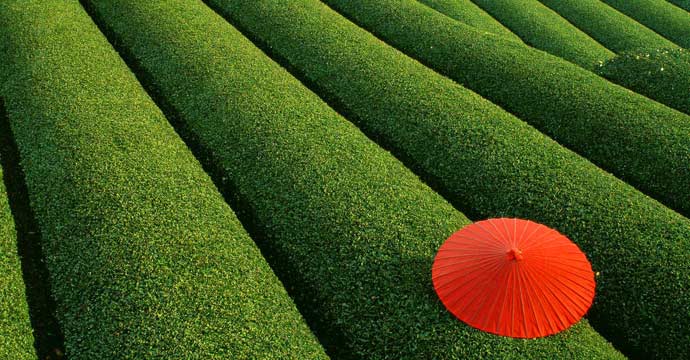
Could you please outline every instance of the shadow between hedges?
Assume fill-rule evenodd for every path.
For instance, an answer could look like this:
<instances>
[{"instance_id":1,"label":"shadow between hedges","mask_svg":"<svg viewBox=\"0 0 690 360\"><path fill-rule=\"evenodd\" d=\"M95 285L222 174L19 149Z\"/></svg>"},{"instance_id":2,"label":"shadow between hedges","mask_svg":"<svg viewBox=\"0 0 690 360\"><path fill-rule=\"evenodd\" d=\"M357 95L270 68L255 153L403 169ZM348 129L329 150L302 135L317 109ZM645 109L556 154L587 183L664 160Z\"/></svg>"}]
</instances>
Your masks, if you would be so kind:
<instances>
[{"instance_id":1,"label":"shadow between hedges","mask_svg":"<svg viewBox=\"0 0 690 360\"><path fill-rule=\"evenodd\" d=\"M0 164L3 169L3 179L7 192L10 207L14 220L17 237L17 249L20 257L26 297L29 309L29 314L34 337L34 346L39 359L44 360L66 360L63 335L55 315L56 306L52 294L49 275L41 245L41 235L30 203L24 174L20 164L20 158L17 146L12 133L2 97L0 99Z\"/></svg>"}]
</instances>

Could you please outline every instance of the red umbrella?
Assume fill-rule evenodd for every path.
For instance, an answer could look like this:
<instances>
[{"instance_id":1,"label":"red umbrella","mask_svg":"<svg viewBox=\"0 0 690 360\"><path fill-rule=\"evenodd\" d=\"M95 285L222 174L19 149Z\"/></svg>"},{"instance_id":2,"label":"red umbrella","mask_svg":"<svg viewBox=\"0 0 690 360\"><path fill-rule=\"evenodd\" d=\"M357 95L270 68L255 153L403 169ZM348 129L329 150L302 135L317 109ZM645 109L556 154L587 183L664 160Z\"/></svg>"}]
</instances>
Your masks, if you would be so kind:
<instances>
[{"instance_id":1,"label":"red umbrella","mask_svg":"<svg viewBox=\"0 0 690 360\"><path fill-rule=\"evenodd\" d=\"M481 221L467 226L450 236L437 252L432 269L433 285L439 297L448 310L461 320L475 328L499 335L522 338L533 338L546 336L562 331L581 319L591 306L595 290L594 276L590 263L578 247L562 234L545 226L526 220L501 218Z\"/></svg>"}]
</instances>

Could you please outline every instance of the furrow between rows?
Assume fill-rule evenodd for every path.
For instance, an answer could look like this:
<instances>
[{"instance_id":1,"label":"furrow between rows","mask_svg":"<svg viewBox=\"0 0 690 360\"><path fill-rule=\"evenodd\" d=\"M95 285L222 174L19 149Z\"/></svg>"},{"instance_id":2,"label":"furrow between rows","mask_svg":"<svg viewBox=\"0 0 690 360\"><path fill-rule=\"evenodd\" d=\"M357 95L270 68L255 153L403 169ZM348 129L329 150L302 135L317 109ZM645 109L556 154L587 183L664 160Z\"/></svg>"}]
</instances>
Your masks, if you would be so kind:
<instances>
[{"instance_id":1,"label":"furrow between rows","mask_svg":"<svg viewBox=\"0 0 690 360\"><path fill-rule=\"evenodd\" d=\"M0 223L0 358L23 360L36 359L37 354L34 345L34 336L29 314L29 305L26 295L26 286L22 274L23 261L28 261L20 259L20 235L16 228L6 184L11 184L15 179L8 178L9 159L8 150L9 135L3 125L6 121L2 100L0 100ZM9 191L15 190L11 185Z\"/></svg>"}]
</instances>

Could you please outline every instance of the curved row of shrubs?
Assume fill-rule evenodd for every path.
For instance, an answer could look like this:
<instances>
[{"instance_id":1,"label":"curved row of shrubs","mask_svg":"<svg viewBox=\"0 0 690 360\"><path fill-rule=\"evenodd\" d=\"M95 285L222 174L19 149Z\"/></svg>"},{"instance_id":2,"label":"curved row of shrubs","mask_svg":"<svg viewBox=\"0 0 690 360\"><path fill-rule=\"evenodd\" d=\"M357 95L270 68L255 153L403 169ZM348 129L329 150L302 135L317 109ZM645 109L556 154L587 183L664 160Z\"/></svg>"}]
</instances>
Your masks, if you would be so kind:
<instances>
[{"instance_id":1,"label":"curved row of shrubs","mask_svg":"<svg viewBox=\"0 0 690 360\"><path fill-rule=\"evenodd\" d=\"M654 64L668 62L662 60L663 56L657 56L651 61L643 61L628 69L622 69L620 65L629 63L632 58L649 59L649 54L679 54L678 46L598 0L594 4L584 1L541 1L570 15L568 20L536 0L531 0L518 2L485 0L473 0L521 37L525 43L575 63L599 74L607 74L606 78L618 84L669 106L683 111L683 107L690 106L689 93L684 91L688 84L682 74L690 73L690 67L679 61L672 61L665 68L663 64L650 72L639 67L653 67ZM619 59L605 47L612 43L611 50L622 49L626 53ZM588 30L583 32L567 21L574 18ZM601 44L589 36L599 34L596 38L606 40ZM633 55L628 52L637 48ZM636 73L641 70L645 73Z\"/></svg>"},{"instance_id":2,"label":"curved row of shrubs","mask_svg":"<svg viewBox=\"0 0 690 360\"><path fill-rule=\"evenodd\" d=\"M43 247L57 305L57 317L65 336L66 356L74 359L141 359L164 358L205 359L250 358L325 358L325 354L275 275L203 169L77 1L68 0L9 0L0 2L0 39L5 45L7 62L0 65L0 71L7 80L2 89L9 119L22 160L31 203L43 237Z\"/></svg>"},{"instance_id":3,"label":"curved row of shrubs","mask_svg":"<svg viewBox=\"0 0 690 360\"><path fill-rule=\"evenodd\" d=\"M584 33L552 10L536 0L508 1L482 0L471 0L489 13L521 38L526 44L563 58L590 70L594 69L602 62L614 57L615 54Z\"/></svg>"},{"instance_id":4,"label":"curved row of shrubs","mask_svg":"<svg viewBox=\"0 0 690 360\"><path fill-rule=\"evenodd\" d=\"M486 37L472 28L440 14L413 0L322 0L327 4L353 19L380 38L521 118L555 140L578 153L632 185L685 215L690 215L690 192L686 190L690 180L690 117L612 83L578 66L541 51L495 37Z\"/></svg>"},{"instance_id":5,"label":"curved row of shrubs","mask_svg":"<svg viewBox=\"0 0 690 360\"><path fill-rule=\"evenodd\" d=\"M490 15L472 2L471 0L417 0L420 2L444 14L475 28L484 31L509 38L518 41L522 41L519 37Z\"/></svg>"},{"instance_id":6,"label":"curved row of shrubs","mask_svg":"<svg viewBox=\"0 0 690 360\"><path fill-rule=\"evenodd\" d=\"M596 72L608 79L634 91L645 95L667 105L690 115L690 50L678 48L676 49L660 49L648 51L624 53L606 62Z\"/></svg>"},{"instance_id":7,"label":"curved row of shrubs","mask_svg":"<svg viewBox=\"0 0 690 360\"><path fill-rule=\"evenodd\" d=\"M690 12L690 0L669 0L669 2L673 3L673 4Z\"/></svg>"},{"instance_id":8,"label":"curved row of shrubs","mask_svg":"<svg viewBox=\"0 0 690 360\"><path fill-rule=\"evenodd\" d=\"M448 236L470 221L424 184L400 162L369 139L252 44L242 34L200 2L180 0L145 2L134 0L90 0L95 13L124 53L128 53L159 94L212 156L211 160L246 205L249 220L272 265L286 282L300 308L334 358L398 359L445 358L617 358L621 356L584 321L556 336L530 341L499 337L475 330L454 318L437 299L431 284L430 269L435 251ZM282 3L285 17L301 22L310 11L303 3L270 1L277 6ZM246 1L247 6L261 12L267 2ZM289 27L279 31L298 40L303 36Z\"/></svg>"},{"instance_id":9,"label":"curved row of shrubs","mask_svg":"<svg viewBox=\"0 0 690 360\"><path fill-rule=\"evenodd\" d=\"M618 53L618 56L607 60L595 69L596 73L615 83L690 115L690 65L687 52L665 38L606 4L598 0L539 0L554 10L608 48ZM552 51L548 51L555 55L566 57ZM558 42L551 45L558 48ZM586 57L579 61L587 61Z\"/></svg>"},{"instance_id":10,"label":"curved row of shrubs","mask_svg":"<svg viewBox=\"0 0 690 360\"><path fill-rule=\"evenodd\" d=\"M617 53L639 50L646 50L678 47L674 43L608 5L599 0L538 0L542 3L555 11L570 22L609 49Z\"/></svg>"},{"instance_id":11,"label":"curved row of shrubs","mask_svg":"<svg viewBox=\"0 0 690 360\"><path fill-rule=\"evenodd\" d=\"M601 0L604 2L646 26L680 46L684 48L690 48L690 13L680 8L673 5L665 0Z\"/></svg>"},{"instance_id":12,"label":"curved row of shrubs","mask_svg":"<svg viewBox=\"0 0 690 360\"><path fill-rule=\"evenodd\" d=\"M684 68L678 60L674 62L676 71L663 73L658 77L654 76L662 66L655 71L638 74L633 71L627 71L616 64L628 63L631 56L644 56L653 53L667 53L678 46L599 0L563 1L540 0L544 5L535 0L519 2L482 0L472 0L505 24L528 44L575 63L599 74L605 74L607 79L662 103L690 114L684 110L689 95L681 90L686 86L682 73L690 72L690 67ZM462 15L475 12L476 5L472 3L470 7L459 2L448 2L444 0L425 0L424 2L441 3L442 5L433 6L436 10L454 19L467 23ZM620 60L604 46L616 52L625 52ZM567 20L561 17L559 13L567 15ZM582 31L568 21L574 22ZM634 54L627 52L638 49ZM631 70L641 67L636 65ZM649 61L644 65L652 65Z\"/></svg>"},{"instance_id":13,"label":"curved row of shrubs","mask_svg":"<svg viewBox=\"0 0 690 360\"><path fill-rule=\"evenodd\" d=\"M690 96L686 74L690 74L690 64L686 64L677 56L685 54L676 45L600 1L593 2L581 1L541 1L570 15L568 20L575 19L587 29L585 34L558 14L536 0L517 2L508 2L488 0L473 0L516 33L528 44L570 61L604 76L615 83L674 108L690 114L685 108L690 107ZM603 46L614 45L610 48L615 51L625 51L619 58L587 35L599 35L596 39L604 39ZM630 64L629 69L623 66Z\"/></svg>"},{"instance_id":14,"label":"curved row of shrubs","mask_svg":"<svg viewBox=\"0 0 690 360\"><path fill-rule=\"evenodd\" d=\"M690 330L690 221L667 208L564 148L505 111L393 49L315 0L293 0L300 11L289 11L290 6L267 0L238 1L208 0L216 8L277 58L373 138L386 145L411 168L420 174L458 208L475 219L505 216L533 219L558 229L578 243L590 257L594 267L604 275L598 279L596 302L589 317L604 335L631 354L653 355L657 358L672 358L685 353L672 345L687 338Z\"/></svg>"},{"instance_id":15,"label":"curved row of shrubs","mask_svg":"<svg viewBox=\"0 0 690 360\"><path fill-rule=\"evenodd\" d=\"M2 170L0 167L0 358L7 359L27 360L36 359L36 352L33 345L34 339L29 318L29 311L25 293L25 287L22 275L21 264L17 249L17 237L4 183ZM2 116L3 108L0 100L0 119Z\"/></svg>"}]
</instances>

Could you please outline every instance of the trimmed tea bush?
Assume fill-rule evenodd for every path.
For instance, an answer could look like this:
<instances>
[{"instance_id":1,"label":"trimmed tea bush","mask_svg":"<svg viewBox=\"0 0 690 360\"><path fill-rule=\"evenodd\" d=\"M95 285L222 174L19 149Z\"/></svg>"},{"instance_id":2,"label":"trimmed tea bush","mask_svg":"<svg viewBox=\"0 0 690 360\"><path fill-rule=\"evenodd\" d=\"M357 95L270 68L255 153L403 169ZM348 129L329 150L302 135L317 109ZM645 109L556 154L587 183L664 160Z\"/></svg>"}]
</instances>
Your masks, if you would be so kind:
<instances>
[{"instance_id":1,"label":"trimmed tea bush","mask_svg":"<svg viewBox=\"0 0 690 360\"><path fill-rule=\"evenodd\" d=\"M521 118L563 145L573 150L632 185L686 215L690 215L690 192L686 189L690 183L690 117L612 83L590 72L552 55L492 36L487 36L466 25L444 16L412 0L323 0L327 4L350 17L379 37Z\"/></svg>"},{"instance_id":2,"label":"trimmed tea bush","mask_svg":"<svg viewBox=\"0 0 690 360\"><path fill-rule=\"evenodd\" d=\"M615 56L615 54L575 27L556 13L536 0L508 1L482 0L472 0L520 37L527 44L575 63L587 69L594 69L598 64Z\"/></svg>"},{"instance_id":3,"label":"trimmed tea bush","mask_svg":"<svg viewBox=\"0 0 690 360\"><path fill-rule=\"evenodd\" d=\"M67 357L73 359L149 359L156 358L213 359L259 358L263 359L326 358L324 353L279 281L202 168L77 1L57 0L12 0L0 2L0 41L8 61L0 66L0 72L7 82L2 84L8 116L20 153L30 198L43 238L43 247L57 305L57 317L64 332Z\"/></svg>"},{"instance_id":4,"label":"trimmed tea bush","mask_svg":"<svg viewBox=\"0 0 690 360\"><path fill-rule=\"evenodd\" d=\"M605 63L598 71L603 76L615 82L685 113L690 115L690 53L684 49L665 49L639 53L625 53Z\"/></svg>"},{"instance_id":5,"label":"trimmed tea bush","mask_svg":"<svg viewBox=\"0 0 690 360\"><path fill-rule=\"evenodd\" d=\"M686 48L690 48L690 13L682 9L675 6L664 0L601 0L648 27L680 46Z\"/></svg>"},{"instance_id":6,"label":"trimmed tea bush","mask_svg":"<svg viewBox=\"0 0 690 360\"><path fill-rule=\"evenodd\" d=\"M373 138L386 145L457 207L474 219L503 216L533 219L561 230L583 248L602 275L598 280L596 302L589 317L604 334L632 355L674 359L683 351L674 345L687 337L690 329L690 221L603 171L494 105L407 57L351 23L318 1L294 0L291 5L268 0L237 1L213 0L210 3L301 78ZM573 65L573 69L592 75Z\"/></svg>"},{"instance_id":7,"label":"trimmed tea bush","mask_svg":"<svg viewBox=\"0 0 690 360\"><path fill-rule=\"evenodd\" d=\"M212 161L245 205L249 220L277 272L292 290L301 311L312 321L318 335L335 358L395 359L440 358L616 358L621 356L584 321L557 336L530 341L498 337L469 328L446 311L433 291L429 272L435 251L450 234L470 221L420 181L415 175L334 111L219 16L198 1L177 0L143 1L133 0L91 0L94 12L114 39L159 94L209 153ZM282 15L299 22L307 10L302 2L269 2L287 12ZM259 12L268 2L251 2L246 4Z\"/></svg>"},{"instance_id":8,"label":"trimmed tea bush","mask_svg":"<svg viewBox=\"0 0 690 360\"><path fill-rule=\"evenodd\" d=\"M603 45L617 53L644 49L673 48L678 46L648 28L599 0L539 0Z\"/></svg>"},{"instance_id":9,"label":"trimmed tea bush","mask_svg":"<svg viewBox=\"0 0 690 360\"><path fill-rule=\"evenodd\" d=\"M502 24L475 4L470 0L417 0L420 2L448 16L480 30L499 35L518 41L522 41L521 39Z\"/></svg>"}]
</instances>

